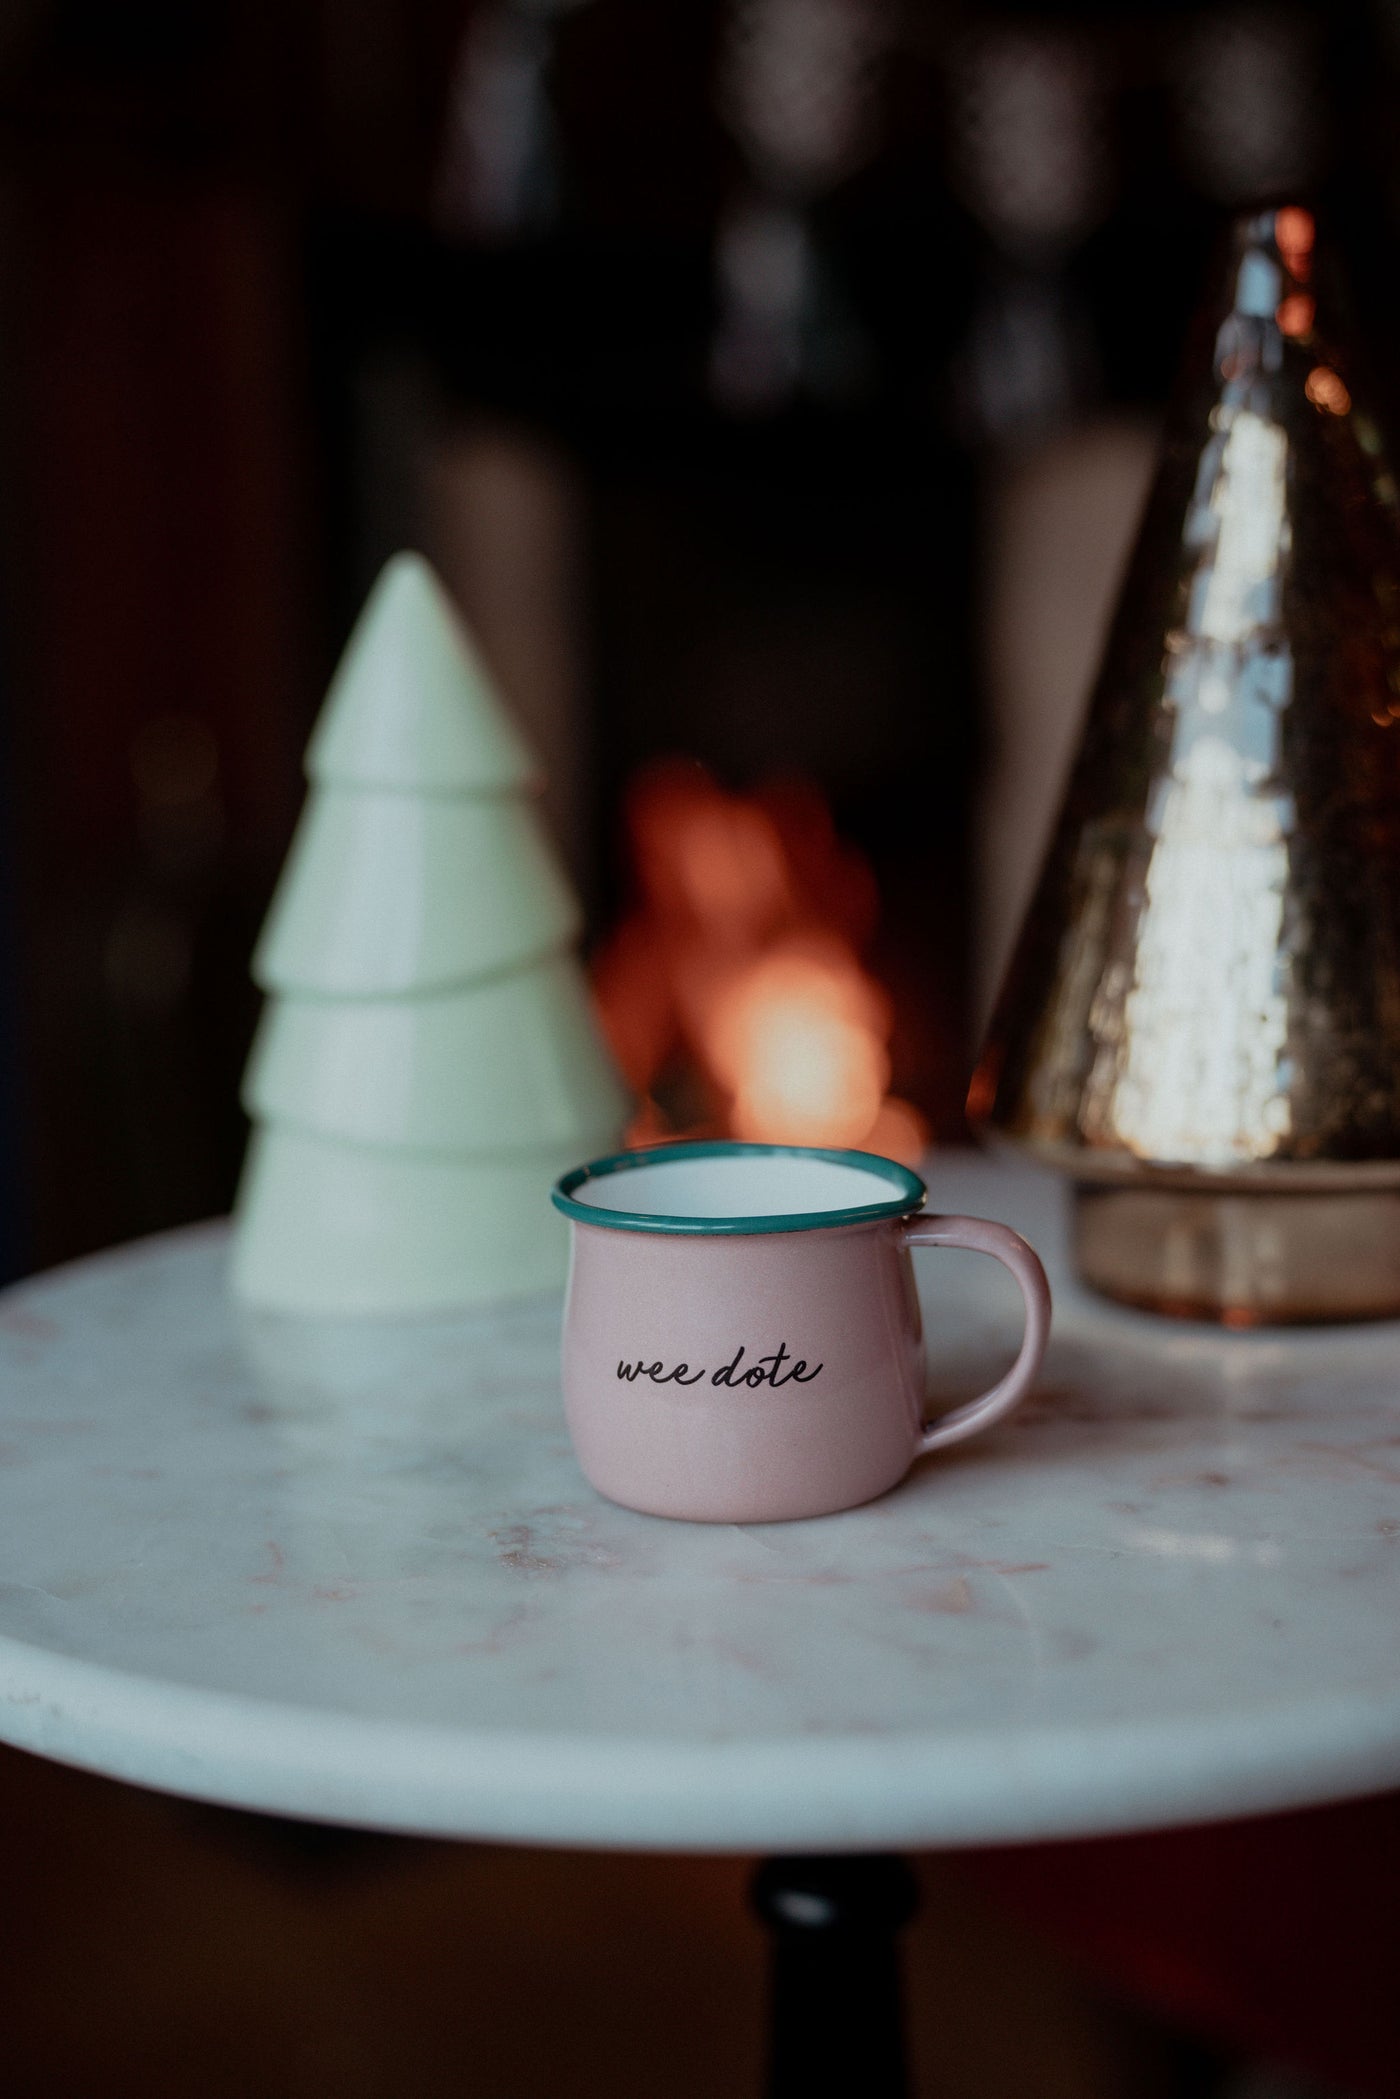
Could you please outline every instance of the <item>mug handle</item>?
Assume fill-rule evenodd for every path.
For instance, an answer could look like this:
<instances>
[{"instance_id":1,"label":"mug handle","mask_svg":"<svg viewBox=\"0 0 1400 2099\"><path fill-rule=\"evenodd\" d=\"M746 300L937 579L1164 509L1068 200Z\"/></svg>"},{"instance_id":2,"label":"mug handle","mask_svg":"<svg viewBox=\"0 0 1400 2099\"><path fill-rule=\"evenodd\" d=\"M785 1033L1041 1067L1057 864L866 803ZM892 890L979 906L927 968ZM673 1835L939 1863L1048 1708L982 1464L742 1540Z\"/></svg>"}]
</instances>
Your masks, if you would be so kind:
<instances>
[{"instance_id":1,"label":"mug handle","mask_svg":"<svg viewBox=\"0 0 1400 2099\"><path fill-rule=\"evenodd\" d=\"M936 1246L960 1248L989 1254L1012 1272L1024 1300L1026 1323L1020 1351L1010 1371L988 1391L922 1428L917 1448L920 1456L968 1439L1008 1415L1026 1395L1041 1366L1050 1335L1051 1297L1045 1271L1036 1253L1018 1233L1003 1224L965 1216L940 1216L922 1213L901 1222L904 1246Z\"/></svg>"}]
</instances>

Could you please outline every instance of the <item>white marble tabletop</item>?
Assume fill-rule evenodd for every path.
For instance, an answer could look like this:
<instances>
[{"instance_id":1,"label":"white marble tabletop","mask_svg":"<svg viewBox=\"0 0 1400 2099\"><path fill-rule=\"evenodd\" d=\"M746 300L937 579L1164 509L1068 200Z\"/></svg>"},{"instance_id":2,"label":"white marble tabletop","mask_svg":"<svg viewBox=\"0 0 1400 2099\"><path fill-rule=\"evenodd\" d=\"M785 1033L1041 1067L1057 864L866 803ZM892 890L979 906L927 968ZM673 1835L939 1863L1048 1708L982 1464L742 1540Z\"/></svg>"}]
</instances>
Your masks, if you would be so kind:
<instances>
[{"instance_id":1,"label":"white marble tabletop","mask_svg":"<svg viewBox=\"0 0 1400 2099\"><path fill-rule=\"evenodd\" d=\"M0 1737L25 1748L180 1794L384 1829L575 1844L754 1851L952 1844L1143 1828L1336 1798L1400 1783L1400 1326L1254 1335L1161 1323L1089 1301L1065 1280L1058 1187L1030 1174L956 1156L933 1165L933 1204L1008 1218L1039 1243L1058 1285L1057 1327L1040 1395L1017 1420L979 1443L927 1463L882 1503L821 1522L739 1529L673 1525L600 1502L574 1469L555 1377L558 1302L538 1300L486 1318L336 1327L239 1316L223 1292L227 1239L217 1226L157 1239L30 1282L0 1298ZM1013 1285L985 1258L932 1252L918 1257L940 1392L971 1392L1010 1356L1019 1318Z\"/></svg>"}]
</instances>

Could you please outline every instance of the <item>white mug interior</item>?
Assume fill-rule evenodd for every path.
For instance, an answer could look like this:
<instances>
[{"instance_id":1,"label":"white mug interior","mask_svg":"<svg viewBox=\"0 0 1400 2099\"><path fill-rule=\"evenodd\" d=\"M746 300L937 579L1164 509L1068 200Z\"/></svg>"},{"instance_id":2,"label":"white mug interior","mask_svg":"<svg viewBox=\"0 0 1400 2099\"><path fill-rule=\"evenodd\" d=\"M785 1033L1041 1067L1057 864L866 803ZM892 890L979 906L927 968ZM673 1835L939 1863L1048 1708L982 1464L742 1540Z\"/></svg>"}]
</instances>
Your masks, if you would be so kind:
<instances>
[{"instance_id":1,"label":"white mug interior","mask_svg":"<svg viewBox=\"0 0 1400 2099\"><path fill-rule=\"evenodd\" d=\"M893 1192L888 1170L801 1152L734 1152L709 1155L653 1156L619 1171L589 1177L571 1190L572 1200L579 1205L642 1216L703 1221L716 1219L815 1216L864 1210L890 1211Z\"/></svg>"}]
</instances>

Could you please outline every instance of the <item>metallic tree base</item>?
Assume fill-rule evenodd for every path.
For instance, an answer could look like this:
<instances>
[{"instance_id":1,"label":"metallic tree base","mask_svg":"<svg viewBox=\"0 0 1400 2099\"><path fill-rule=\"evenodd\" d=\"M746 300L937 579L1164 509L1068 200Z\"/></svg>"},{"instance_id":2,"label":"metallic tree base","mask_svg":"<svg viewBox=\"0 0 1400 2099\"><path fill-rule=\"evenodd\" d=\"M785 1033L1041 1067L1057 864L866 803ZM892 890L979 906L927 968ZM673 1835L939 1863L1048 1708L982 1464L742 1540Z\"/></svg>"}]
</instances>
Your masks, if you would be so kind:
<instances>
[{"instance_id":1,"label":"metallic tree base","mask_svg":"<svg viewBox=\"0 0 1400 2099\"><path fill-rule=\"evenodd\" d=\"M1073 1245L1078 1272L1087 1285L1110 1298L1162 1314L1243 1327L1400 1316L1400 1189L1342 1193L1244 1193L1078 1184L1075 1188Z\"/></svg>"}]
</instances>

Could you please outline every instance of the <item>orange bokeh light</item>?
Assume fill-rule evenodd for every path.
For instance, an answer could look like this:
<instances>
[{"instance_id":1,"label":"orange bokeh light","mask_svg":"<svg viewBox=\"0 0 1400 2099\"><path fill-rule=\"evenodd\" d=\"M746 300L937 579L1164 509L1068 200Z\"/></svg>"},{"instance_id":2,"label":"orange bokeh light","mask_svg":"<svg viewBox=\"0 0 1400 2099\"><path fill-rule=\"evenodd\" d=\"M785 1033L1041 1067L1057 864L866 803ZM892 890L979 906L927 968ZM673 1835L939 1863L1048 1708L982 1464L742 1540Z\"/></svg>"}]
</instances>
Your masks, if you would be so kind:
<instances>
[{"instance_id":1,"label":"orange bokeh light","mask_svg":"<svg viewBox=\"0 0 1400 2099\"><path fill-rule=\"evenodd\" d=\"M800 785L753 797L727 794L697 766L670 764L640 777L629 796L628 823L638 892L635 907L599 954L593 975L602 1015L619 1060L643 1101L628 1137L632 1143L720 1132L751 1140L873 1148L913 1164L927 1146L928 1127L913 1105L888 1097L893 1014L888 996L862 965L859 949L874 923L875 895L869 868L838 837L816 790Z\"/></svg>"},{"instance_id":2,"label":"orange bokeh light","mask_svg":"<svg viewBox=\"0 0 1400 2099\"><path fill-rule=\"evenodd\" d=\"M1276 312L1277 325L1283 334L1292 338L1304 337L1311 331L1315 315L1315 302L1310 295L1303 293L1292 293L1280 302Z\"/></svg>"},{"instance_id":3,"label":"orange bokeh light","mask_svg":"<svg viewBox=\"0 0 1400 2099\"><path fill-rule=\"evenodd\" d=\"M927 1121L911 1103L892 1095L884 1100L873 1124L861 1141L861 1148L895 1159L908 1166L916 1166L928 1149L929 1133Z\"/></svg>"},{"instance_id":4,"label":"orange bokeh light","mask_svg":"<svg viewBox=\"0 0 1400 2099\"><path fill-rule=\"evenodd\" d=\"M1351 397L1349 391L1339 374L1327 366L1318 365L1309 372L1304 389L1307 399L1315 406L1334 415L1343 416L1351 409Z\"/></svg>"},{"instance_id":5,"label":"orange bokeh light","mask_svg":"<svg viewBox=\"0 0 1400 2099\"><path fill-rule=\"evenodd\" d=\"M761 925L786 909L790 901L787 871L775 827L764 812L735 799L695 807L673 833L672 848L679 882L696 919L715 927Z\"/></svg>"},{"instance_id":6,"label":"orange bokeh light","mask_svg":"<svg viewBox=\"0 0 1400 2099\"><path fill-rule=\"evenodd\" d=\"M731 1093L730 1125L736 1137L793 1143L852 1145L862 1140L878 1116L890 1072L877 996L853 956L778 948L751 961L718 995L705 1021L705 1045L711 1067Z\"/></svg>"},{"instance_id":7,"label":"orange bokeh light","mask_svg":"<svg viewBox=\"0 0 1400 2099\"><path fill-rule=\"evenodd\" d=\"M1311 213L1300 206L1284 206L1276 212L1274 222L1275 240L1286 266L1295 279L1306 281L1310 273L1312 251L1315 237L1315 222Z\"/></svg>"}]
</instances>

